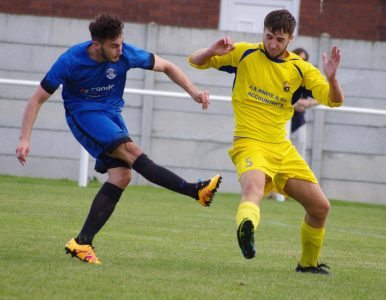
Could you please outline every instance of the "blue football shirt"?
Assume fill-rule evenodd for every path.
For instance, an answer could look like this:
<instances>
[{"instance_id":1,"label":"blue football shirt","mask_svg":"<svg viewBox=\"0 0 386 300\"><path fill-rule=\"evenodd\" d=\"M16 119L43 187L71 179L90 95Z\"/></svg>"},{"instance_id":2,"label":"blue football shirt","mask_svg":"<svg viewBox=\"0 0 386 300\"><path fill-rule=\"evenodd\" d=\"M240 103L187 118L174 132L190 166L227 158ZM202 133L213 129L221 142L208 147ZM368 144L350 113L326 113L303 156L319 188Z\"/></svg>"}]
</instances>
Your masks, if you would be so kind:
<instances>
[{"instance_id":1,"label":"blue football shirt","mask_svg":"<svg viewBox=\"0 0 386 300\"><path fill-rule=\"evenodd\" d=\"M126 78L126 72L132 68L153 69L154 65L154 54L129 44L123 43L122 54L118 62L104 62L100 63L95 61L90 58L87 52L87 48L92 44L91 40L71 47L58 58L41 82L42 88L51 94L62 84L63 88L62 93L65 108L68 113L73 113L86 110L110 110L121 111L124 104L123 95Z\"/></svg>"}]
</instances>

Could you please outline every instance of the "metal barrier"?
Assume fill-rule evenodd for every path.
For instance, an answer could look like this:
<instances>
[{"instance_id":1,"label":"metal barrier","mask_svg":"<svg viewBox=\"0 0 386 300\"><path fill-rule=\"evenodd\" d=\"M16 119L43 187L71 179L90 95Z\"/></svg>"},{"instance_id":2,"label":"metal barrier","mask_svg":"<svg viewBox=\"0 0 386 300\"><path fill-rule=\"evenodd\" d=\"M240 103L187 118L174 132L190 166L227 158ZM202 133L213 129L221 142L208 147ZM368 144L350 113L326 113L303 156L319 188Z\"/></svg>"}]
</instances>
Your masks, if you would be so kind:
<instances>
[{"instance_id":1,"label":"metal barrier","mask_svg":"<svg viewBox=\"0 0 386 300\"><path fill-rule=\"evenodd\" d=\"M125 94L132 94L148 96L153 96L173 98L191 98L187 93L183 93L166 91L149 90L141 89L125 88L124 91ZM312 108L318 111L327 111L332 109L336 112L357 113L363 114L386 115L386 110L370 109L365 108L347 107L331 108L319 105ZM87 186L88 178L88 164L89 156L86 150L81 146L80 159L79 174L79 178L78 182L79 186L83 187ZM37 86L41 83L38 81L21 80L13 79L8 79L0 78L0 84L16 85L27 86ZM230 102L232 98L227 96L211 95L209 99L216 101ZM316 168L316 176L318 172L318 166L312 166Z\"/></svg>"},{"instance_id":2,"label":"metal barrier","mask_svg":"<svg viewBox=\"0 0 386 300\"><path fill-rule=\"evenodd\" d=\"M160 91L139 89L125 88L124 91L125 94L132 94L148 96L156 96L174 98L192 98L186 93L182 93L166 91ZM79 186L86 187L88 182L88 169L89 155L87 151L81 146L80 155L79 175L78 182ZM0 84L16 85L27 86L37 86L41 83L38 81L21 80L13 79L8 79L0 78ZM231 98L223 96L217 96L215 95L210 97L211 100L220 101L230 102Z\"/></svg>"}]
</instances>

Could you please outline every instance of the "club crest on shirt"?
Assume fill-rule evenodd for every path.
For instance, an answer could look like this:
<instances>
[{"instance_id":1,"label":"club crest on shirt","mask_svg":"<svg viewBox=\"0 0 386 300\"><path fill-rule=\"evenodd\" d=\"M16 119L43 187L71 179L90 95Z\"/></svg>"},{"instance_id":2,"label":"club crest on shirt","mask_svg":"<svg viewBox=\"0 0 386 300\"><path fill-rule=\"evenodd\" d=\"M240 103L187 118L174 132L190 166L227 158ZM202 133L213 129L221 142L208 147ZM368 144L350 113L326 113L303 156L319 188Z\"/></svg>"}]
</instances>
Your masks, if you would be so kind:
<instances>
[{"instance_id":1,"label":"club crest on shirt","mask_svg":"<svg viewBox=\"0 0 386 300\"><path fill-rule=\"evenodd\" d=\"M110 68L106 70L106 77L109 79L114 79L117 75L116 71L114 70L116 69Z\"/></svg>"},{"instance_id":2,"label":"club crest on shirt","mask_svg":"<svg viewBox=\"0 0 386 300\"><path fill-rule=\"evenodd\" d=\"M283 83L284 91L287 92L290 90L289 82L286 81Z\"/></svg>"}]
</instances>

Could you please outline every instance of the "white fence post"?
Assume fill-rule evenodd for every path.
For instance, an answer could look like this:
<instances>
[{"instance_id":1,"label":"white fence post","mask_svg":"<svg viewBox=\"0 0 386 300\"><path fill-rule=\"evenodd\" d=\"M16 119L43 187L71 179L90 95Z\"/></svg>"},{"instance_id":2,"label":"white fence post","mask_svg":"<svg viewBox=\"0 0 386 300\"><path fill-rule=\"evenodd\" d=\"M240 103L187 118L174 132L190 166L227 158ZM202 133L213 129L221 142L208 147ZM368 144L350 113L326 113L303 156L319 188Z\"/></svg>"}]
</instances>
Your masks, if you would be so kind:
<instances>
[{"instance_id":1,"label":"white fence post","mask_svg":"<svg viewBox=\"0 0 386 300\"><path fill-rule=\"evenodd\" d=\"M315 109L313 124L312 136L311 161L311 167L314 173L318 180L320 180L322 172L321 167L322 169L323 147L324 124L325 113L324 110Z\"/></svg>"},{"instance_id":2,"label":"white fence post","mask_svg":"<svg viewBox=\"0 0 386 300\"><path fill-rule=\"evenodd\" d=\"M81 187L86 187L88 183L88 172L89 156L88 152L81 146L80 157L79 174L78 185Z\"/></svg>"},{"instance_id":3,"label":"white fence post","mask_svg":"<svg viewBox=\"0 0 386 300\"><path fill-rule=\"evenodd\" d=\"M140 145L143 151L149 155L151 155L151 136L153 120L154 106L154 96L144 95L142 98L142 115L141 126L140 141ZM158 28L157 24L151 22L147 27L147 32L146 49L153 53L157 53L156 45ZM155 86L155 72L145 72L144 83L144 88L148 90L153 90ZM133 177L135 184L143 185L148 184L147 180L137 174Z\"/></svg>"}]
</instances>

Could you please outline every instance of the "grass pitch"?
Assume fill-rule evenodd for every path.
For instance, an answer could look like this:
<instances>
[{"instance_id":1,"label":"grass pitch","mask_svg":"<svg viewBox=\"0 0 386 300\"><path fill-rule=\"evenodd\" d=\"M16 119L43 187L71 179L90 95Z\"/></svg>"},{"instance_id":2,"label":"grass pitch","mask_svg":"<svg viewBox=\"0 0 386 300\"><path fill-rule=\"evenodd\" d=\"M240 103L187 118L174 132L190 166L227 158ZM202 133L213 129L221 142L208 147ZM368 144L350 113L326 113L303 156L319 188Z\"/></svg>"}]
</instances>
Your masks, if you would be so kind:
<instances>
[{"instance_id":1,"label":"grass pitch","mask_svg":"<svg viewBox=\"0 0 386 300\"><path fill-rule=\"evenodd\" d=\"M321 276L293 272L300 254L299 226L303 215L303 209L294 200L281 203L273 201L263 201L261 207L262 222L256 234L257 258L250 260L243 259L236 238L235 212L239 202L239 195L218 193L210 209L202 207L193 200L163 189L146 187L129 187L123 195L112 217L95 239L94 246L103 265L98 266L86 264L65 254L64 244L79 232L100 184L94 183L86 188L79 188L75 182L60 180L47 180L0 176L0 299L378 299L386 299L386 206L348 203L333 201L327 226L325 243L321 259L332 267L332 276Z\"/></svg>"}]
</instances>

